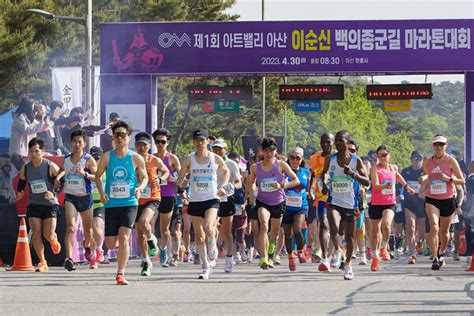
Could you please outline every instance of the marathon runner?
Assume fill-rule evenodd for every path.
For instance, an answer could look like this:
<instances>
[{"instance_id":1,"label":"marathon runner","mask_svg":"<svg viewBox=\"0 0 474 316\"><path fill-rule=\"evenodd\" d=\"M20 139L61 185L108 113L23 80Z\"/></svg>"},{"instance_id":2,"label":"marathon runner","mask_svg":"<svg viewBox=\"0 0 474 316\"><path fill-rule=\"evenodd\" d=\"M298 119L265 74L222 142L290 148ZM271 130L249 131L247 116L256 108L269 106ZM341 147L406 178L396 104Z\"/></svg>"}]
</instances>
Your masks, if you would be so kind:
<instances>
[{"instance_id":1,"label":"marathon runner","mask_svg":"<svg viewBox=\"0 0 474 316\"><path fill-rule=\"evenodd\" d=\"M288 152L288 163L292 170L298 178L300 184L295 187L289 188L285 190L286 198L286 210L283 216L282 222L283 226L286 249L288 253L289 265L289 271L296 271L296 256L293 250L293 234L295 238L297 247L297 255L300 264L305 263L306 261L306 256L304 252L304 237L302 231L302 227L308 212L308 207L307 192L309 185L310 171L305 167L304 154L303 148L296 147ZM287 175L287 180L290 181L290 179Z\"/></svg>"},{"instance_id":2,"label":"marathon runner","mask_svg":"<svg viewBox=\"0 0 474 316\"><path fill-rule=\"evenodd\" d=\"M215 228L220 201L220 197L226 194L225 186L226 188L229 178L229 172L222 158L208 150L208 135L206 131L202 130L195 130L193 133L193 143L195 151L187 156L180 171L177 183L181 187L186 174L190 172L190 190L188 210L188 215L190 215L195 234L196 243L196 247L201 259L202 263L203 272L199 275L199 279L208 279L212 271L211 261L214 265L218 252L216 241L216 233ZM219 188L217 184L217 171L222 172L223 181Z\"/></svg>"},{"instance_id":3,"label":"marathon runner","mask_svg":"<svg viewBox=\"0 0 474 316\"><path fill-rule=\"evenodd\" d=\"M411 195L405 190L403 190L403 206L405 210L405 238L409 256L408 264L415 264L417 259L416 254L417 254L416 247L417 242L424 242L426 214L424 204L424 200L417 195L420 193L420 184L418 183L418 179L423 173L423 162L424 156L422 152L418 151L413 151L411 154L411 166L408 167L402 170L401 175L406 180L408 185L413 189L415 195Z\"/></svg>"},{"instance_id":4,"label":"marathon runner","mask_svg":"<svg viewBox=\"0 0 474 316\"><path fill-rule=\"evenodd\" d=\"M259 230L258 249L261 257L260 264L261 269L265 270L272 265L271 261L276 247L276 240L281 224L282 216L285 212L286 207L284 190L295 187L300 184L296 175L291 169L287 163L276 158L277 148L277 144L274 138L267 137L263 139L261 144L263 157L263 161L257 163L251 166L248 182L249 186L249 195L250 203L256 205L257 213L260 226ZM258 189L255 202L254 186L255 182ZM284 172L289 178L290 182L285 184ZM268 236L269 224L269 220L271 225L270 236Z\"/></svg>"},{"instance_id":5,"label":"marathon runner","mask_svg":"<svg viewBox=\"0 0 474 316\"><path fill-rule=\"evenodd\" d=\"M81 217L84 237L83 244L85 257L90 263L90 268L95 270L98 266L96 255L95 244L92 239L92 230L93 214L92 205L93 203L91 181L95 181L95 174L97 166L93 157L83 150L86 148L86 133L82 130L74 130L70 136L72 153L65 157L58 175L55 182L55 186L59 188L61 179L64 177L65 206L66 222L66 234L65 238L66 252L66 258L64 264L65 269L69 271L75 270L74 266L74 262L72 258L74 245L74 240L77 229L77 218L79 213Z\"/></svg>"},{"instance_id":6,"label":"marathon runner","mask_svg":"<svg viewBox=\"0 0 474 316\"><path fill-rule=\"evenodd\" d=\"M137 214L138 200L140 197L140 192L145 189L148 183L148 178L144 159L140 155L135 153L128 148L131 136L132 129L125 121L119 121L113 125L112 130L115 149L107 152L103 156L97 168L96 177L96 185L105 208L105 238L107 249L116 249L118 241L118 249L117 260L118 268L116 278L117 285L128 285L128 281L125 279L124 275L130 253L130 246L129 241L132 230ZM104 172L106 173L106 179L105 192L102 186L101 178Z\"/></svg>"},{"instance_id":7,"label":"marathon runner","mask_svg":"<svg viewBox=\"0 0 474 316\"><path fill-rule=\"evenodd\" d=\"M455 196L455 185L465 185L464 177L456 159L446 153L448 140L443 134L436 134L432 141L434 151L434 155L430 158L425 160L423 164L423 169L424 175L417 180L421 184L428 179L427 192L425 199L426 212L429 220L430 226L428 237L429 244L433 257L432 270L439 270L444 263L444 256L448 247L449 230L452 220L452 216L457 207Z\"/></svg>"},{"instance_id":8,"label":"marathon runner","mask_svg":"<svg viewBox=\"0 0 474 316\"><path fill-rule=\"evenodd\" d=\"M390 153L389 149L385 144L377 148L376 152L378 157L379 163L371 168L371 186L372 190L371 203L369 207L369 216L371 220L371 232L370 238L373 249L371 271L378 271L380 262L380 255L385 262L391 259L387 247L389 241L392 223L395 215L396 207L396 195L395 188L396 182L400 183L409 194L413 195L414 191L400 174L396 165L390 164ZM380 234L383 236L380 241Z\"/></svg>"},{"instance_id":9,"label":"marathon runner","mask_svg":"<svg viewBox=\"0 0 474 316\"><path fill-rule=\"evenodd\" d=\"M43 158L44 156L44 142L40 137L35 137L28 142L28 157L30 161L23 165L20 170L19 180L17 188L17 199L20 200L24 197L24 192L27 182L30 190L26 216L32 233L33 247L38 257L39 261L36 270L38 272L48 272L49 270L44 253L44 245L42 239L43 235L50 244L52 252L56 255L60 253L61 249L61 245L58 241L56 232L57 218L59 210L58 202L54 185L54 181L59 171L59 167L55 163Z\"/></svg>"},{"instance_id":10,"label":"marathon runner","mask_svg":"<svg viewBox=\"0 0 474 316\"><path fill-rule=\"evenodd\" d=\"M156 256L158 251L157 246L157 241L152 229L151 222L154 215L158 210L161 198L160 191L160 182L166 180L169 175L169 171L160 158L150 154L151 144L151 136L145 132L140 132L135 135L135 148L137 153L144 159L148 178L148 182L144 190L141 191L140 196L138 210L135 222L137 231L138 242L142 255L143 260L141 264L142 269L141 276L151 276L152 262L150 258Z\"/></svg>"},{"instance_id":11,"label":"marathon runner","mask_svg":"<svg viewBox=\"0 0 474 316\"><path fill-rule=\"evenodd\" d=\"M350 138L349 132L342 130L336 134L335 139L336 148L338 152L326 157L323 171L321 175L322 183L322 194L329 192L327 204L331 239L334 246L333 257L331 266L339 266L341 262L342 251L339 242L338 234L340 224L342 223L346 245L346 261L344 265L345 269L344 276L344 280L352 280L354 276L351 263L354 246L354 239L356 215L358 207L358 201L359 183L365 186L369 186L369 180L366 174L365 168L360 158L352 154L348 149L348 145ZM328 184L330 184L330 190L328 190Z\"/></svg>"},{"instance_id":12,"label":"marathon runner","mask_svg":"<svg viewBox=\"0 0 474 316\"><path fill-rule=\"evenodd\" d=\"M310 157L310 163L312 171L311 180L311 187L315 186L317 208L319 225L319 238L321 250L321 255L322 257L321 262L318 268L319 271L330 271L330 263L328 257L329 235L329 228L326 204L328 195L322 193L322 182L320 177L324 168L325 159L330 156L333 151L334 141L334 135L329 133L324 133L320 139L320 144L322 151L320 151ZM314 229L314 225L312 229Z\"/></svg>"},{"instance_id":13,"label":"marathon runner","mask_svg":"<svg viewBox=\"0 0 474 316\"><path fill-rule=\"evenodd\" d=\"M152 135L158 151L154 155L161 159L167 168L170 176L162 181L161 186L161 202L158 210L159 212L159 228L161 245L160 246L160 264L164 267L168 267L168 253L167 246L170 240L171 234L170 229L170 225L172 218L177 216L178 208L176 208L176 195L177 190L175 182L176 182L176 173L180 171L181 167L180 162L177 156L167 151L167 149L171 135L167 129L161 128L152 133Z\"/></svg>"}]
</instances>

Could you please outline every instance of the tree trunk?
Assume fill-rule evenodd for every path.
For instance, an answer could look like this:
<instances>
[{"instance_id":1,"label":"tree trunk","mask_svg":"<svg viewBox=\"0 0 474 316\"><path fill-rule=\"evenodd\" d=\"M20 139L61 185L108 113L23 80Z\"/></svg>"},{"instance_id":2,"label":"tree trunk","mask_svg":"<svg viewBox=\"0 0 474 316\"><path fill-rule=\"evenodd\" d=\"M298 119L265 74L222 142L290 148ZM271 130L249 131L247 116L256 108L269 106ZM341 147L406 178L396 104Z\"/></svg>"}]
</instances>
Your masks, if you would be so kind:
<instances>
[{"instance_id":1,"label":"tree trunk","mask_svg":"<svg viewBox=\"0 0 474 316\"><path fill-rule=\"evenodd\" d=\"M180 126L176 134L172 148L172 152L176 154L177 147L182 137L187 124L189 120L191 111L194 104L195 103L189 102L188 101L188 106L185 113Z\"/></svg>"},{"instance_id":2,"label":"tree trunk","mask_svg":"<svg viewBox=\"0 0 474 316\"><path fill-rule=\"evenodd\" d=\"M165 102L164 100L160 115L159 119L159 123L158 128L165 128L165 125L166 111L168 107L171 103L175 96L173 95Z\"/></svg>"}]
</instances>

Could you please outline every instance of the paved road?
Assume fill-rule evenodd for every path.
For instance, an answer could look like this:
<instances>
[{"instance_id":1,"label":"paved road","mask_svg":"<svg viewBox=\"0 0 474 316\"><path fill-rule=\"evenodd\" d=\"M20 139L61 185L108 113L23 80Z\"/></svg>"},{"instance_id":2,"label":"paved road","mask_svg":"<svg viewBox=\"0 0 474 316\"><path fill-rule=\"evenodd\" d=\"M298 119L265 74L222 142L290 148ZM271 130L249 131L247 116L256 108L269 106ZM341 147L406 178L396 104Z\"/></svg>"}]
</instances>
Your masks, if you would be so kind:
<instances>
[{"instance_id":1,"label":"paved road","mask_svg":"<svg viewBox=\"0 0 474 316\"><path fill-rule=\"evenodd\" d=\"M0 272L0 315L32 314L37 315L116 314L156 315L211 314L349 314L355 315L370 314L441 314L474 315L474 272L465 272L463 268L464 261L454 262L449 257L447 266L440 271L431 271L428 259L422 257L418 265L407 265L405 258L384 263L382 270L376 273L370 272L368 267L354 264L355 280L343 281L342 271L320 274L312 263L299 266L297 272L290 272L285 265L268 271L260 271L255 264L239 264L231 275L223 272L223 259L218 264L210 280L197 280L200 268L192 264L183 264L177 268L154 268L152 277L146 278L138 276L140 269L138 260L131 261L127 274L130 286L116 286L114 280L115 264L101 266L100 270L89 270L85 265L72 272L68 272L59 267L52 267L49 273Z\"/></svg>"}]
</instances>

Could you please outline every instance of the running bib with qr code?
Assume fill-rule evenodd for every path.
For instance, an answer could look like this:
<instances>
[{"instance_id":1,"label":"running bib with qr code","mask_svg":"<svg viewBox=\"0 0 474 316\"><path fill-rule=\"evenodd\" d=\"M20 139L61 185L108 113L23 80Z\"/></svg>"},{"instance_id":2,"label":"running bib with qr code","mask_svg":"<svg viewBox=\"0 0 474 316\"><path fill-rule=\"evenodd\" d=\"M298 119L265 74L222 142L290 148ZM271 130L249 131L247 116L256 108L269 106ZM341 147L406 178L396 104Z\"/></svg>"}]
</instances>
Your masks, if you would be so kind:
<instances>
[{"instance_id":1,"label":"running bib with qr code","mask_svg":"<svg viewBox=\"0 0 474 316\"><path fill-rule=\"evenodd\" d=\"M211 176L194 176L193 183L195 192L204 193L212 193L212 185L213 181Z\"/></svg>"},{"instance_id":2,"label":"running bib with qr code","mask_svg":"<svg viewBox=\"0 0 474 316\"><path fill-rule=\"evenodd\" d=\"M124 198L129 198L130 196L130 185L126 183L116 182L115 182L111 184L110 189L110 197L119 199Z\"/></svg>"},{"instance_id":3,"label":"running bib with qr code","mask_svg":"<svg viewBox=\"0 0 474 316\"><path fill-rule=\"evenodd\" d=\"M302 195L299 193L293 191L289 191L287 192L286 193L286 205L291 207L300 208L302 207Z\"/></svg>"},{"instance_id":4,"label":"running bib with qr code","mask_svg":"<svg viewBox=\"0 0 474 316\"><path fill-rule=\"evenodd\" d=\"M277 181L276 177L272 177L268 178L263 178L259 179L260 187L261 191L264 192L273 192L277 191L277 187L276 189L273 185L277 183Z\"/></svg>"},{"instance_id":5,"label":"running bib with qr code","mask_svg":"<svg viewBox=\"0 0 474 316\"><path fill-rule=\"evenodd\" d=\"M37 194L46 193L47 191L47 186L45 180L41 179L39 180L34 180L30 181L30 187L33 194Z\"/></svg>"},{"instance_id":6,"label":"running bib with qr code","mask_svg":"<svg viewBox=\"0 0 474 316\"><path fill-rule=\"evenodd\" d=\"M149 184L142 190L141 189L140 196L140 197L144 199L148 199L151 198L151 188Z\"/></svg>"},{"instance_id":7,"label":"running bib with qr code","mask_svg":"<svg viewBox=\"0 0 474 316\"><path fill-rule=\"evenodd\" d=\"M331 185L333 193L348 193L352 191L352 183L353 185L352 178L349 176L335 176L331 178Z\"/></svg>"},{"instance_id":8,"label":"running bib with qr code","mask_svg":"<svg viewBox=\"0 0 474 316\"><path fill-rule=\"evenodd\" d=\"M430 180L430 193L433 195L439 195L446 194L447 192L447 184L445 181L439 180Z\"/></svg>"}]
</instances>

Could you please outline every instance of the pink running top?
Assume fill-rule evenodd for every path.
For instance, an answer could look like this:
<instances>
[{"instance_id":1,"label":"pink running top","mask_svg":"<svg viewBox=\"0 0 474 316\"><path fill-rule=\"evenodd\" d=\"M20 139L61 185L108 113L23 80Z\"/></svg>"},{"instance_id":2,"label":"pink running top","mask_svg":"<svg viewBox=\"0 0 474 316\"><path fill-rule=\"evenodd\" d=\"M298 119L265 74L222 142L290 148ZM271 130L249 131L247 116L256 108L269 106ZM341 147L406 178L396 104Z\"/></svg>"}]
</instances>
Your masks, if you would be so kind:
<instances>
[{"instance_id":1,"label":"pink running top","mask_svg":"<svg viewBox=\"0 0 474 316\"><path fill-rule=\"evenodd\" d=\"M380 164L376 164L378 178L379 180L379 184L384 185L388 182L392 182L392 186L390 188L386 188L379 190L372 189L372 193L371 202L372 205L391 205L396 204L396 195L395 191L396 177L398 170L397 166L390 164L388 165L388 169L383 168Z\"/></svg>"},{"instance_id":2,"label":"pink running top","mask_svg":"<svg viewBox=\"0 0 474 316\"><path fill-rule=\"evenodd\" d=\"M428 170L428 190L427 196L434 199L440 200L449 199L454 197L455 187L453 183L441 180L440 174L441 172L450 177L454 174L449 164L449 155L446 155L445 159L439 164L435 163L433 156L429 159L427 164Z\"/></svg>"}]
</instances>

